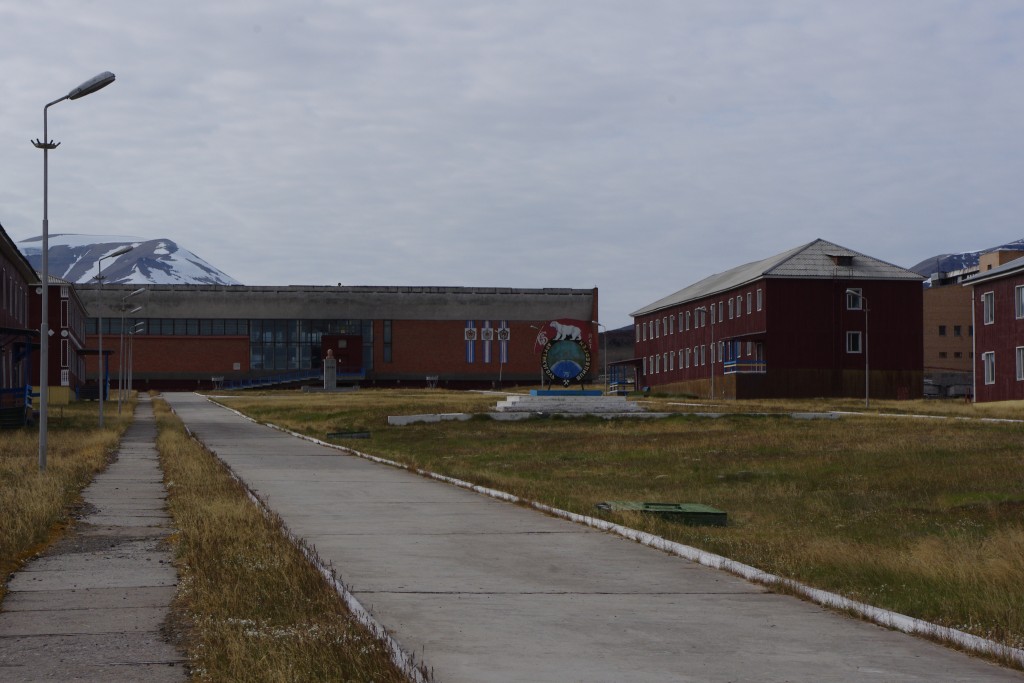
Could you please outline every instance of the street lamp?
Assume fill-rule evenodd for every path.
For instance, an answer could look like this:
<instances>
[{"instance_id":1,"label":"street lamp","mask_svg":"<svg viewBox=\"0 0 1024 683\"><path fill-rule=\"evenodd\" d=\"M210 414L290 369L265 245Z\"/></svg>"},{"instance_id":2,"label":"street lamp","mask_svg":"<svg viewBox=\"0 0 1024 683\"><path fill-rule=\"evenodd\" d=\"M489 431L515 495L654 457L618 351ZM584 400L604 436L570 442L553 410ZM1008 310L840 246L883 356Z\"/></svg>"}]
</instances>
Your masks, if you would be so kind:
<instances>
[{"instance_id":1,"label":"street lamp","mask_svg":"<svg viewBox=\"0 0 1024 683\"><path fill-rule=\"evenodd\" d=\"M859 290L851 289L847 288L845 294L856 296L861 300L865 317L864 342L863 347L865 366L865 408L870 408L869 377L868 335L868 301Z\"/></svg>"},{"instance_id":2,"label":"street lamp","mask_svg":"<svg viewBox=\"0 0 1024 683\"><path fill-rule=\"evenodd\" d=\"M607 326L593 319L592 323L604 328L605 331L603 339L603 349L602 353L604 370L604 377L606 384L605 394L608 394L610 386L608 374L607 347L607 339L608 331Z\"/></svg>"},{"instance_id":3,"label":"street lamp","mask_svg":"<svg viewBox=\"0 0 1024 683\"><path fill-rule=\"evenodd\" d=\"M146 291L146 288L140 288L122 297L121 307L121 321L119 330L120 340L118 361L119 359L118 376L118 412L119 416L121 412L122 397L124 390L125 360L125 343L124 338L125 332L124 328L126 315L133 315L144 308L141 306L136 307L130 311L126 311L128 305L126 300L131 297Z\"/></svg>"},{"instance_id":4,"label":"street lamp","mask_svg":"<svg viewBox=\"0 0 1024 683\"><path fill-rule=\"evenodd\" d=\"M100 428L104 428L104 396L106 388L105 365L103 355L103 321L102 314L98 308L98 339L99 361L98 365L99 371L99 424ZM100 291L102 291L103 278L102 273L102 262L106 259L120 256L134 249L134 245L126 245L111 253L97 259L97 274L96 279L99 284Z\"/></svg>"},{"instance_id":5,"label":"street lamp","mask_svg":"<svg viewBox=\"0 0 1024 683\"><path fill-rule=\"evenodd\" d=\"M40 409L38 465L41 472L46 470L47 443L49 340L48 317L49 312L48 297L49 274L48 269L48 152L59 145L48 138L48 111L49 107L66 99L71 100L83 97L107 86L115 80L115 75L110 72L104 72L72 89L68 94L49 103L44 106L44 136L32 142L35 147L44 151L44 178L41 259L41 278L40 367Z\"/></svg>"},{"instance_id":6,"label":"street lamp","mask_svg":"<svg viewBox=\"0 0 1024 683\"><path fill-rule=\"evenodd\" d=\"M129 332L128 355L128 359L127 366L128 370L127 383L127 390L130 397L130 389L132 385L133 375L133 363L134 341L134 336L145 328L145 324L144 321L138 321Z\"/></svg>"}]
</instances>

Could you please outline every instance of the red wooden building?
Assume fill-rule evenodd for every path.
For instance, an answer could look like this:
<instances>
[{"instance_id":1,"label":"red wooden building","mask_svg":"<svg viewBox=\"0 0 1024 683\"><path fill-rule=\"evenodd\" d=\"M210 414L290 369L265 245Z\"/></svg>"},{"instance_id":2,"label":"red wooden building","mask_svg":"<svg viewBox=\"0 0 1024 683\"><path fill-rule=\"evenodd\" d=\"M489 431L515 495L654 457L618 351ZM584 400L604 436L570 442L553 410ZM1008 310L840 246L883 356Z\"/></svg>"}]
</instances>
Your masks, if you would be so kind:
<instances>
[{"instance_id":1,"label":"red wooden building","mask_svg":"<svg viewBox=\"0 0 1024 683\"><path fill-rule=\"evenodd\" d=\"M86 357L90 352L86 347L86 328L87 312L74 284L50 275L48 289L48 305L49 317L48 328L51 333L48 352L49 358L48 370L49 402L53 404L65 404L78 398L85 382ZM30 298L30 325L37 332L41 325L41 287L33 287ZM38 342L32 357L32 381L34 385L39 385L39 361Z\"/></svg>"},{"instance_id":2,"label":"red wooden building","mask_svg":"<svg viewBox=\"0 0 1024 683\"><path fill-rule=\"evenodd\" d=\"M38 344L38 328L32 329L29 299L29 293L38 279L34 270L0 225L0 408L24 408L28 386L32 381L30 370L31 349L33 344Z\"/></svg>"},{"instance_id":3,"label":"red wooden building","mask_svg":"<svg viewBox=\"0 0 1024 683\"><path fill-rule=\"evenodd\" d=\"M974 399L980 402L1024 399L1024 258L1019 258L1003 265L984 271L979 275L966 281L963 285L972 288L974 332Z\"/></svg>"},{"instance_id":4,"label":"red wooden building","mask_svg":"<svg viewBox=\"0 0 1024 683\"><path fill-rule=\"evenodd\" d=\"M687 394L731 398L865 396L865 372L872 398L920 398L923 390L922 325L922 277L913 272L820 239L775 256L716 274L635 311L635 346L645 386Z\"/></svg>"}]
</instances>

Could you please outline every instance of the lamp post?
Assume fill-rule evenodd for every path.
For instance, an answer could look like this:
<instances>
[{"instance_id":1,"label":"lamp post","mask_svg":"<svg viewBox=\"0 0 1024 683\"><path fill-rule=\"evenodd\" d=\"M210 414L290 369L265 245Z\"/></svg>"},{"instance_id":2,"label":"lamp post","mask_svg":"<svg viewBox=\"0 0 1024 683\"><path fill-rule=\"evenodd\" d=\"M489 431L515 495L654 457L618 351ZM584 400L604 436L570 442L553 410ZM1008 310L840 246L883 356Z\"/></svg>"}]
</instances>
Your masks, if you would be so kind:
<instances>
[{"instance_id":1,"label":"lamp post","mask_svg":"<svg viewBox=\"0 0 1024 683\"><path fill-rule=\"evenodd\" d=\"M605 331L603 339L603 349L602 353L603 359L603 370L605 382L606 383L605 394L608 394L610 385L608 374L607 347L607 338L608 330L606 326L598 321L593 320L592 323L604 328Z\"/></svg>"},{"instance_id":2,"label":"lamp post","mask_svg":"<svg viewBox=\"0 0 1024 683\"><path fill-rule=\"evenodd\" d=\"M863 346L865 373L865 408L870 408L869 377L868 335L868 301L859 290L847 289L845 294L857 296L861 299L865 317L864 342Z\"/></svg>"},{"instance_id":3,"label":"lamp post","mask_svg":"<svg viewBox=\"0 0 1024 683\"><path fill-rule=\"evenodd\" d=\"M103 321L102 314L98 310L98 340L99 360L98 364L99 374L99 427L104 428L104 396L106 392L106 380L105 365L103 355ZM97 274L96 279L99 284L100 290L102 291L103 278L102 273L102 263L104 259L120 256L132 250L135 246L127 245L109 254L98 258L97 263Z\"/></svg>"},{"instance_id":4,"label":"lamp post","mask_svg":"<svg viewBox=\"0 0 1024 683\"><path fill-rule=\"evenodd\" d=\"M112 72L104 72L72 89L68 94L44 105L44 133L42 138L32 141L35 147L44 151L44 174L41 261L41 306L39 371L40 375L40 408L38 464L40 472L45 471L47 454L49 339L48 318L49 313L48 296L49 273L48 268L48 152L59 145L48 138L48 111L49 107L62 101L81 98L105 87L116 80Z\"/></svg>"},{"instance_id":5,"label":"lamp post","mask_svg":"<svg viewBox=\"0 0 1024 683\"><path fill-rule=\"evenodd\" d=\"M133 375L133 363L134 341L134 336L143 330L145 326L144 321L138 321L129 332L127 375L127 390L130 396L130 389L132 385Z\"/></svg>"},{"instance_id":6,"label":"lamp post","mask_svg":"<svg viewBox=\"0 0 1024 683\"><path fill-rule=\"evenodd\" d=\"M120 340L119 348L118 387L118 415L121 413L122 396L124 389L125 359L125 343L124 338L125 332L124 327L126 314L133 315L142 310L142 306L139 306L126 313L127 305L127 300L131 297L146 291L146 288L140 288L122 297L121 308L121 322L119 330Z\"/></svg>"}]
</instances>

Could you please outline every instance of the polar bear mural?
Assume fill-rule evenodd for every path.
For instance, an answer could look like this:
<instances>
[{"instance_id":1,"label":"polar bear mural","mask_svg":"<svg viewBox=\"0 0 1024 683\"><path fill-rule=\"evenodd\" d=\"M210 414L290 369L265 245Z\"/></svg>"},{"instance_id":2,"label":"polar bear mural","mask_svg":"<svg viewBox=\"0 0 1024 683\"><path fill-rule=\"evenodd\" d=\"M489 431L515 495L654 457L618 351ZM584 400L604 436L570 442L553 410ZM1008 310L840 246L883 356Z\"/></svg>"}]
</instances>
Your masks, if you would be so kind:
<instances>
[{"instance_id":1,"label":"polar bear mural","mask_svg":"<svg viewBox=\"0 0 1024 683\"><path fill-rule=\"evenodd\" d=\"M553 338L554 341L565 340L581 340L581 331L579 327L572 325L563 324L553 320L549 325L555 330L555 334Z\"/></svg>"}]
</instances>

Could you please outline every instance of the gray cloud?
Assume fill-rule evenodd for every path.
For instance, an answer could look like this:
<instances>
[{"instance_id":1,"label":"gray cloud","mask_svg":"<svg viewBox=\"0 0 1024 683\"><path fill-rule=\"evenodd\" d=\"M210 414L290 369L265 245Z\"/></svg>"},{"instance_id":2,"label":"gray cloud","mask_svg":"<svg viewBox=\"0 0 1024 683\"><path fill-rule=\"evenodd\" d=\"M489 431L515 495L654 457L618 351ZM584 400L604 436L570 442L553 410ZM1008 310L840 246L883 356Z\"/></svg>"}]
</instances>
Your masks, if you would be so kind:
<instances>
[{"instance_id":1,"label":"gray cloud","mask_svg":"<svg viewBox=\"0 0 1024 683\"><path fill-rule=\"evenodd\" d=\"M628 322L627 313L699 278L822 237L905 266L937 252L976 249L1024 236L1019 217L1024 19L1018 1L791 2L491 2L442 0L139 3L44 0L29 7L0 6L5 35L0 116L0 220L16 240L40 233L42 160L27 139L41 136L41 107L100 70L114 70L119 82L99 94L50 108L50 135L64 144L51 156L51 231L168 237L248 284L415 284L600 287L603 320L613 327Z\"/></svg>"}]
</instances>

